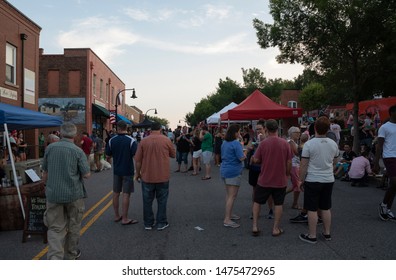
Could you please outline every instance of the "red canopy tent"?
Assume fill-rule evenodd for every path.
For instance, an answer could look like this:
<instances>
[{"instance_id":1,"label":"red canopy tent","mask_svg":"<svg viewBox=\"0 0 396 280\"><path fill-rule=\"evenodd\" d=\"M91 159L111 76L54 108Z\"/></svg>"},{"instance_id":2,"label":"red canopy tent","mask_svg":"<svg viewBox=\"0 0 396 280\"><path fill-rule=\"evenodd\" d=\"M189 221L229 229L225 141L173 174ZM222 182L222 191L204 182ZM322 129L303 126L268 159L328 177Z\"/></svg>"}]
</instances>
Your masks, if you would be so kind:
<instances>
[{"instance_id":1,"label":"red canopy tent","mask_svg":"<svg viewBox=\"0 0 396 280\"><path fill-rule=\"evenodd\" d=\"M261 118L266 119L297 118L302 116L302 108L292 108L278 104L273 101L258 90L256 90L250 95L236 107L222 114L221 115L221 120L256 120Z\"/></svg>"},{"instance_id":2,"label":"red canopy tent","mask_svg":"<svg viewBox=\"0 0 396 280\"><path fill-rule=\"evenodd\" d=\"M374 117L378 111L378 114L379 112L381 122L390 117L388 111L390 106L396 105L396 97L387 97L389 98L385 98L369 100L359 102L359 115L362 114L371 113ZM353 108L353 103L349 103L345 106L347 110L352 110Z\"/></svg>"}]
</instances>

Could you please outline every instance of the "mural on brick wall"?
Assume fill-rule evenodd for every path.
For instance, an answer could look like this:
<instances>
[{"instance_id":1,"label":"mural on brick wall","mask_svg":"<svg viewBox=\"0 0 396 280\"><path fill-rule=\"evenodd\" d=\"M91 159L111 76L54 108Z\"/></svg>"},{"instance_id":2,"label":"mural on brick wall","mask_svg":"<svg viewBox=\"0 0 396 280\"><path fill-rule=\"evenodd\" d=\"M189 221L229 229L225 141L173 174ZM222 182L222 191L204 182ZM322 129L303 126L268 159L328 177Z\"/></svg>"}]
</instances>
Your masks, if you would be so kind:
<instances>
[{"instance_id":1,"label":"mural on brick wall","mask_svg":"<svg viewBox=\"0 0 396 280\"><path fill-rule=\"evenodd\" d=\"M38 111L42 113L62 117L64 122L71 122L75 124L85 124L85 98L39 98L38 103Z\"/></svg>"}]
</instances>

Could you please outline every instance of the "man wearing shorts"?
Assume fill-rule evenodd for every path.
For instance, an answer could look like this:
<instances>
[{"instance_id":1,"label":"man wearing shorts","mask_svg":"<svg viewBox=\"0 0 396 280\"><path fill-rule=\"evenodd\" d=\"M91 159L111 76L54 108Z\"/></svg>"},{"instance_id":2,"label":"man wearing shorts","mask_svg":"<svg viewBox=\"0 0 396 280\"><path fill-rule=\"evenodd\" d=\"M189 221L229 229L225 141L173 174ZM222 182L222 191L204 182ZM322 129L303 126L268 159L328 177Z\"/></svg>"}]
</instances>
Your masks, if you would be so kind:
<instances>
[{"instance_id":1,"label":"man wearing shorts","mask_svg":"<svg viewBox=\"0 0 396 280\"><path fill-rule=\"evenodd\" d=\"M315 124L315 137L304 144L300 165L300 178L304 191L304 207L307 211L309 233L305 234L300 234L299 238L303 241L313 244L317 242L316 230L318 221L318 211L320 208L324 226L324 231L322 235L327 241L331 240L330 230L331 220L331 214L330 210L332 205L331 199L334 180L333 170L339 154L338 145L331 139L326 136L330 126L330 122L327 117L323 116L318 118Z\"/></svg>"},{"instance_id":2,"label":"man wearing shorts","mask_svg":"<svg viewBox=\"0 0 396 280\"><path fill-rule=\"evenodd\" d=\"M390 120L379 128L378 135L378 141L373 171L377 173L379 170L379 162L381 155L390 181L390 186L385 194L382 202L379 206L379 215L381 220L385 221L389 220L392 221L396 221L394 214L390 210L392 206L395 196L396 192L396 104L389 108Z\"/></svg>"},{"instance_id":3,"label":"man wearing shorts","mask_svg":"<svg viewBox=\"0 0 396 280\"><path fill-rule=\"evenodd\" d=\"M253 222L252 235L256 236L259 234L258 221L261 205L266 203L269 197L272 196L274 203L274 222L272 232L272 236L279 236L284 232L280 227L280 220L282 215L285 193L291 169L292 154L289 143L285 139L278 137L278 124L273 118L266 121L265 127L268 133L268 137L261 141L252 159L252 163L261 163L261 170L257 184L254 188L253 209Z\"/></svg>"},{"instance_id":4,"label":"man wearing shorts","mask_svg":"<svg viewBox=\"0 0 396 280\"><path fill-rule=\"evenodd\" d=\"M202 160L205 167L205 176L202 177L202 180L206 180L211 179L211 166L210 162L213 154L213 138L211 134L206 126L205 125L202 129L200 133L200 139L202 142L201 146L202 152Z\"/></svg>"},{"instance_id":5,"label":"man wearing shorts","mask_svg":"<svg viewBox=\"0 0 396 280\"><path fill-rule=\"evenodd\" d=\"M106 155L113 158L113 206L115 214L115 222L122 221L122 225L128 225L137 223L137 220L128 219L128 212L130 200L130 196L134 191L134 165L133 158L137 149L137 143L131 136L127 135L127 125L125 121L119 121L117 124L117 135L113 136L108 142L106 146ZM119 200L121 191L122 193L122 215L120 215L119 208Z\"/></svg>"}]
</instances>

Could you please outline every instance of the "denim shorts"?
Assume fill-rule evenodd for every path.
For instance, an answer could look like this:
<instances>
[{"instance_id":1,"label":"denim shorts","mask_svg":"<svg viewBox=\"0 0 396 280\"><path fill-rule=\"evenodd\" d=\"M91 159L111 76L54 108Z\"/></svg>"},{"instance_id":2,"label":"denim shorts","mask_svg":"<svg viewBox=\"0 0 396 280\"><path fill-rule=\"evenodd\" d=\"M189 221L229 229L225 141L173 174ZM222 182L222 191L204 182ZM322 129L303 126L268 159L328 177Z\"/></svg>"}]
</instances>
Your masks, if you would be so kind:
<instances>
[{"instance_id":1,"label":"denim shorts","mask_svg":"<svg viewBox=\"0 0 396 280\"><path fill-rule=\"evenodd\" d=\"M178 164L181 164L183 161L187 166L188 162L188 152L177 152L177 160Z\"/></svg>"},{"instance_id":2,"label":"denim shorts","mask_svg":"<svg viewBox=\"0 0 396 280\"><path fill-rule=\"evenodd\" d=\"M224 185L238 186L238 188L241 184L241 175L238 176L230 178L222 178L224 183L226 184Z\"/></svg>"}]
</instances>

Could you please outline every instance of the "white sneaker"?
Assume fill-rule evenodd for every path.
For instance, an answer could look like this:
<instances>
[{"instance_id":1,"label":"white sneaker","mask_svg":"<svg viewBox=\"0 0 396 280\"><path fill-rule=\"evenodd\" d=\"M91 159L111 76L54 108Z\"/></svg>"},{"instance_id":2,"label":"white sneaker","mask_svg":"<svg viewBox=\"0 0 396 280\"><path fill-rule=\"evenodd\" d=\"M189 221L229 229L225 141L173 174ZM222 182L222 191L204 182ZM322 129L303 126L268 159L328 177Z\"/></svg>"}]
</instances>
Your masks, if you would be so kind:
<instances>
[{"instance_id":1,"label":"white sneaker","mask_svg":"<svg viewBox=\"0 0 396 280\"><path fill-rule=\"evenodd\" d=\"M378 208L379 216L381 220L385 221L389 219L388 212L389 211L390 211L385 204L385 206L384 206L380 203Z\"/></svg>"},{"instance_id":2,"label":"white sneaker","mask_svg":"<svg viewBox=\"0 0 396 280\"><path fill-rule=\"evenodd\" d=\"M394 215L389 208L388 210L387 208L387 214L388 220L392 221L396 221L396 219Z\"/></svg>"}]
</instances>

